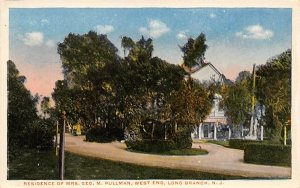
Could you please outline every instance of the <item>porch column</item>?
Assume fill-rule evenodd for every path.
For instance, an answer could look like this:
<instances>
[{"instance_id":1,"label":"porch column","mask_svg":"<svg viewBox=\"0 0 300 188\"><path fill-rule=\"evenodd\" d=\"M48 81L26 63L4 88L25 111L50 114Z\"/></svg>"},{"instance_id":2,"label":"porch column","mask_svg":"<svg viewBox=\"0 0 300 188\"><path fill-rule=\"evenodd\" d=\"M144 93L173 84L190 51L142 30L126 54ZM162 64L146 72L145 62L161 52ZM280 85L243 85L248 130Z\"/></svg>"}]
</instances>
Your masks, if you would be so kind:
<instances>
[{"instance_id":1,"label":"porch column","mask_svg":"<svg viewBox=\"0 0 300 188\"><path fill-rule=\"evenodd\" d=\"M217 121L214 125L214 140L217 140L217 127L218 123Z\"/></svg>"},{"instance_id":2,"label":"porch column","mask_svg":"<svg viewBox=\"0 0 300 188\"><path fill-rule=\"evenodd\" d=\"M229 126L229 135L228 136L230 140L231 137L231 128Z\"/></svg>"},{"instance_id":3,"label":"porch column","mask_svg":"<svg viewBox=\"0 0 300 188\"><path fill-rule=\"evenodd\" d=\"M254 125L253 130L254 128L253 132L254 130L253 136L254 134L255 139L259 139L257 137L257 123L258 125L257 120L255 117L254 121Z\"/></svg>"},{"instance_id":4,"label":"porch column","mask_svg":"<svg viewBox=\"0 0 300 188\"><path fill-rule=\"evenodd\" d=\"M243 125L241 125L241 131L242 129L241 134L242 139L244 136L244 132Z\"/></svg>"},{"instance_id":5,"label":"porch column","mask_svg":"<svg viewBox=\"0 0 300 188\"><path fill-rule=\"evenodd\" d=\"M199 124L198 133L198 139L201 139L202 135L201 137L202 131L202 123Z\"/></svg>"}]
</instances>

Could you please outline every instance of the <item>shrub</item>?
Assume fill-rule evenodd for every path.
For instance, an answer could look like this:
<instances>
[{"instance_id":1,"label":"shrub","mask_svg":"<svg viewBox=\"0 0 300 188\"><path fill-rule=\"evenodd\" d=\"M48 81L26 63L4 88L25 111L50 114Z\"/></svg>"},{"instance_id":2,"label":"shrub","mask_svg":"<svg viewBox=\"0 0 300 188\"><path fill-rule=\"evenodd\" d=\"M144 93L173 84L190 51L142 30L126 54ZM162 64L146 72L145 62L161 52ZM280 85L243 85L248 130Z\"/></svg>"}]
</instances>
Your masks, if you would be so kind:
<instances>
[{"instance_id":1,"label":"shrub","mask_svg":"<svg viewBox=\"0 0 300 188\"><path fill-rule=\"evenodd\" d=\"M248 140L236 139L233 139L229 140L229 147L232 148L236 149L240 149L244 150L246 145L252 143L261 143L261 141L255 140Z\"/></svg>"},{"instance_id":2,"label":"shrub","mask_svg":"<svg viewBox=\"0 0 300 188\"><path fill-rule=\"evenodd\" d=\"M120 126L116 125L112 125L108 126L108 129L107 129L109 133L109 136L113 138L111 139L118 140L123 140L124 138L124 131Z\"/></svg>"},{"instance_id":3,"label":"shrub","mask_svg":"<svg viewBox=\"0 0 300 188\"><path fill-rule=\"evenodd\" d=\"M115 138L111 136L108 130L104 127L93 127L95 128L90 128L86 133L86 141L93 142L110 142L114 140L115 140Z\"/></svg>"},{"instance_id":4,"label":"shrub","mask_svg":"<svg viewBox=\"0 0 300 188\"><path fill-rule=\"evenodd\" d=\"M28 127L25 133L26 137L26 140L24 140L25 145L30 148L35 148L48 149L52 147L53 147L54 129L52 122L47 120L37 120L29 127Z\"/></svg>"},{"instance_id":5,"label":"shrub","mask_svg":"<svg viewBox=\"0 0 300 188\"><path fill-rule=\"evenodd\" d=\"M123 136L123 131L120 129L113 127L107 127L109 128L101 127L93 127L95 128L90 128L86 133L86 141L95 142L111 142L115 140L119 140L123 139L122 134Z\"/></svg>"},{"instance_id":6,"label":"shrub","mask_svg":"<svg viewBox=\"0 0 300 188\"><path fill-rule=\"evenodd\" d=\"M134 150L138 151L154 153L159 153L172 150L189 149L192 147L192 139L189 131L180 131L175 134L173 138L168 140L159 139L149 140L151 139L135 140L129 140L129 138L126 142L127 147Z\"/></svg>"},{"instance_id":7,"label":"shrub","mask_svg":"<svg viewBox=\"0 0 300 188\"><path fill-rule=\"evenodd\" d=\"M244 161L250 163L263 164L270 165L291 166L291 146L278 145L264 144L250 143L246 145L244 152Z\"/></svg>"},{"instance_id":8,"label":"shrub","mask_svg":"<svg viewBox=\"0 0 300 188\"><path fill-rule=\"evenodd\" d=\"M8 131L8 136L9 136L8 141L8 160L13 160L19 157L22 153L22 149L25 148L35 149L37 148L43 150L51 149L54 145L53 141L55 133L54 123L50 121L52 120L46 119L47 120L41 119L37 119L34 121L29 125L25 127L20 130L13 132ZM13 134L13 136L9 135L9 134Z\"/></svg>"},{"instance_id":9,"label":"shrub","mask_svg":"<svg viewBox=\"0 0 300 188\"><path fill-rule=\"evenodd\" d=\"M173 140L175 144L176 149L188 149L192 147L192 143L193 141L191 137L191 135L189 131L181 131L176 133L174 138L173 139Z\"/></svg>"},{"instance_id":10,"label":"shrub","mask_svg":"<svg viewBox=\"0 0 300 188\"><path fill-rule=\"evenodd\" d=\"M176 148L174 141L170 140L144 140L140 141L126 141L126 146L127 144L128 149L136 150L137 151L153 153L158 153L166 151L169 151Z\"/></svg>"}]
</instances>

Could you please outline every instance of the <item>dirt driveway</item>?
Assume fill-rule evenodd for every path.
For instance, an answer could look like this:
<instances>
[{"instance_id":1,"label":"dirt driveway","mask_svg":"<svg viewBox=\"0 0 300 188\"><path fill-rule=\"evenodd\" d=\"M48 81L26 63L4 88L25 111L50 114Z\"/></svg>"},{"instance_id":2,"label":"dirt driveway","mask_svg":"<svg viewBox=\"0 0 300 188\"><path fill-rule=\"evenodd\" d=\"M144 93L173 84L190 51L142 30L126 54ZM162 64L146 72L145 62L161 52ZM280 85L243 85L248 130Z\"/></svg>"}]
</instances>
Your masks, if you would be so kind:
<instances>
[{"instance_id":1,"label":"dirt driveway","mask_svg":"<svg viewBox=\"0 0 300 188\"><path fill-rule=\"evenodd\" d=\"M218 145L208 143L200 144L196 143L192 145L195 148L199 148L199 144L204 149L208 151L209 155L187 156L171 156L159 155L136 153L127 151L124 143L117 142L107 143L92 143L84 141L85 136L73 136L69 134L66 134L66 150L78 154L116 161L120 161L139 165L161 167L207 172L249 177L276 178L291 178L291 168L272 166L248 164L243 163L243 151L239 150L226 148Z\"/></svg>"}]
</instances>

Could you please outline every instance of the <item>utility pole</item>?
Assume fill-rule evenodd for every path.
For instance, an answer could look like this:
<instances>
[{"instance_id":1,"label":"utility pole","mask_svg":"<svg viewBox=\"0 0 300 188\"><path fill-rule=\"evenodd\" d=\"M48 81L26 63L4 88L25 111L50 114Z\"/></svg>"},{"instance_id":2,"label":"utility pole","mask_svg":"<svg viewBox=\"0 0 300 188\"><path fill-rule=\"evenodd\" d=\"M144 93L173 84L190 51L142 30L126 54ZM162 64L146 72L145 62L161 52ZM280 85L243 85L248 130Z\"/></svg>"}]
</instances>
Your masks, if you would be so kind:
<instances>
[{"instance_id":1,"label":"utility pole","mask_svg":"<svg viewBox=\"0 0 300 188\"><path fill-rule=\"evenodd\" d=\"M251 137L256 136L256 133L253 134L254 130L254 127L256 123L255 106L255 83L256 85L255 80L256 75L255 66L256 66L254 63L253 68L252 78L253 80L252 87L252 91L251 108L251 114L250 131L249 136ZM256 132L256 129L255 130Z\"/></svg>"},{"instance_id":2,"label":"utility pole","mask_svg":"<svg viewBox=\"0 0 300 188\"><path fill-rule=\"evenodd\" d=\"M59 122L57 119L56 126L56 131L55 144L55 153L57 157L58 155L58 134Z\"/></svg>"},{"instance_id":3,"label":"utility pole","mask_svg":"<svg viewBox=\"0 0 300 188\"><path fill-rule=\"evenodd\" d=\"M59 159L59 178L60 180L64 180L64 171L65 169L64 170L65 155L64 151L65 141L65 125L66 123L65 118L66 120L65 114L66 114L64 110L63 112L63 124L61 128L60 135L60 142Z\"/></svg>"}]
</instances>

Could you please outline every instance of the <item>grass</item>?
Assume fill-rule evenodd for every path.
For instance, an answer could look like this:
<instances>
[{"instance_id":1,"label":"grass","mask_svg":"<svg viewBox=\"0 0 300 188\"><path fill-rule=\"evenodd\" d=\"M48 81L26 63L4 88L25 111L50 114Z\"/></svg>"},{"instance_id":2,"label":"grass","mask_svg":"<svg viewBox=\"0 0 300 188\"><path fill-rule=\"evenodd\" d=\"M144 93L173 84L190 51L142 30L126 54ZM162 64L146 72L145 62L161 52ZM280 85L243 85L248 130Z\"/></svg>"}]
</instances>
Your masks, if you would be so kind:
<instances>
[{"instance_id":1,"label":"grass","mask_svg":"<svg viewBox=\"0 0 300 188\"><path fill-rule=\"evenodd\" d=\"M186 155L188 156L193 155L204 155L208 154L208 151L201 149L192 148L190 149L186 149L174 150L164 151L160 151L154 152L156 151L148 152L144 152L136 150L130 149L129 150L129 151L139 153L157 154L160 155L177 155L181 156Z\"/></svg>"},{"instance_id":2,"label":"grass","mask_svg":"<svg viewBox=\"0 0 300 188\"><path fill-rule=\"evenodd\" d=\"M279 163L281 162L275 162L261 161L250 161L252 162L248 161L250 162L245 161L245 163L252 164L262 165L273 166L278 166L287 167L291 167L291 164L283 163L285 162Z\"/></svg>"},{"instance_id":3,"label":"grass","mask_svg":"<svg viewBox=\"0 0 300 188\"><path fill-rule=\"evenodd\" d=\"M230 147L229 142L229 141L215 140L208 140L207 142L219 145L226 147Z\"/></svg>"},{"instance_id":4,"label":"grass","mask_svg":"<svg viewBox=\"0 0 300 188\"><path fill-rule=\"evenodd\" d=\"M221 174L210 173L187 170L179 170L163 168L140 166L126 163L116 162L88 157L78 155L66 152L66 156L65 161L66 165L65 172L65 179L72 180L78 180L109 179L186 179L209 180L244 179L246 178L244 177L223 175ZM23 153L9 163L8 180L36 180L40 179L44 180L49 179L57 180L57 159L55 156L53 151L42 151L29 150L21 152Z\"/></svg>"},{"instance_id":5,"label":"grass","mask_svg":"<svg viewBox=\"0 0 300 188\"><path fill-rule=\"evenodd\" d=\"M208 154L208 151L202 149L198 149L192 148L190 149L186 149L176 150L172 150L164 152L163 153L163 154L168 155L204 155Z\"/></svg>"},{"instance_id":6,"label":"grass","mask_svg":"<svg viewBox=\"0 0 300 188\"><path fill-rule=\"evenodd\" d=\"M54 152L47 151L29 150L22 150L24 151L19 151L18 156L8 163L8 179L16 180L19 179L28 179L32 180L43 179L47 180L48 179L56 179L57 177L58 172L57 167L57 159L55 156Z\"/></svg>"}]
</instances>

